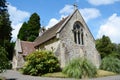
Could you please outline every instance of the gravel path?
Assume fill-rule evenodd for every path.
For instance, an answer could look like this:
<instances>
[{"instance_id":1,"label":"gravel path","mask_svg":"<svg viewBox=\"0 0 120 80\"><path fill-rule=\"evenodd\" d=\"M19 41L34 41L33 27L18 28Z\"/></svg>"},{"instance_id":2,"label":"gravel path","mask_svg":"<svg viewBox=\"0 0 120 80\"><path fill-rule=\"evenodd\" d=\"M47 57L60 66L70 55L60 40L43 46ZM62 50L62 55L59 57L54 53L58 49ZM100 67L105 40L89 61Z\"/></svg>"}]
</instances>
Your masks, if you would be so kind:
<instances>
[{"instance_id":1,"label":"gravel path","mask_svg":"<svg viewBox=\"0 0 120 80\"><path fill-rule=\"evenodd\" d=\"M0 76L4 77L8 80L74 80L72 79L66 79L62 78L64 79L58 78L54 78L42 77L32 76L26 75L22 75L20 72L12 70L9 70L5 71L5 72L0 74Z\"/></svg>"},{"instance_id":2,"label":"gravel path","mask_svg":"<svg viewBox=\"0 0 120 80\"><path fill-rule=\"evenodd\" d=\"M76 80L74 79L70 78L72 79L68 78L55 78L41 77L31 76L27 75L23 75L16 71L12 70L8 70L5 72L0 74L0 76L4 77L8 80ZM118 76L111 76L107 77L97 78L89 79L90 80L120 80L120 75L116 75ZM84 78L84 80L85 80L85 79ZM88 79L87 79L87 80L88 80Z\"/></svg>"}]
</instances>

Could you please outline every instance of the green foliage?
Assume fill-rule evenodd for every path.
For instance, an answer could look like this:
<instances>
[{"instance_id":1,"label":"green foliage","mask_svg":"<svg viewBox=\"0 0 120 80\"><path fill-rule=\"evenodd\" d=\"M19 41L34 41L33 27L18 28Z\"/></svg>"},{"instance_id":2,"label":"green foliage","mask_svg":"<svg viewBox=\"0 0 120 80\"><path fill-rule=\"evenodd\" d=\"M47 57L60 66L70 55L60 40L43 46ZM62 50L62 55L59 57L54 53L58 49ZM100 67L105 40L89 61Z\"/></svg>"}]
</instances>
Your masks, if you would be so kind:
<instances>
[{"instance_id":1,"label":"green foliage","mask_svg":"<svg viewBox=\"0 0 120 80\"><path fill-rule=\"evenodd\" d=\"M113 52L109 55L106 57L114 57L120 59L120 54L115 51Z\"/></svg>"},{"instance_id":2,"label":"green foliage","mask_svg":"<svg viewBox=\"0 0 120 80\"><path fill-rule=\"evenodd\" d=\"M36 37L35 35L31 35L30 37L29 35L28 41L33 41L37 38Z\"/></svg>"},{"instance_id":3,"label":"green foliage","mask_svg":"<svg viewBox=\"0 0 120 80\"><path fill-rule=\"evenodd\" d=\"M72 59L74 60L70 61L68 65L64 67L66 68L63 69L63 73L67 74L69 77L78 78L92 77L94 77L96 75L97 71L96 67L90 62L86 59L76 58L77 59Z\"/></svg>"},{"instance_id":4,"label":"green foliage","mask_svg":"<svg viewBox=\"0 0 120 80\"><path fill-rule=\"evenodd\" d=\"M7 56L10 60L11 58L12 54L11 56L12 52L12 49L10 49L14 47L11 47L11 42L10 44L12 32L11 34L12 31L11 22L9 19L9 14L7 8L7 4L6 0L0 0L0 46L4 47L6 49L4 50L8 52L8 56Z\"/></svg>"},{"instance_id":5,"label":"green foliage","mask_svg":"<svg viewBox=\"0 0 120 80\"><path fill-rule=\"evenodd\" d=\"M120 44L115 44L114 42L114 51L111 56L114 56L118 58L119 60L120 58Z\"/></svg>"},{"instance_id":6,"label":"green foliage","mask_svg":"<svg viewBox=\"0 0 120 80\"><path fill-rule=\"evenodd\" d=\"M116 73L120 73L120 60L118 58L112 57L105 57L105 59L104 57L100 66L101 69L114 72Z\"/></svg>"},{"instance_id":7,"label":"green foliage","mask_svg":"<svg viewBox=\"0 0 120 80\"><path fill-rule=\"evenodd\" d=\"M10 23L12 22L9 21L9 17L7 12L4 12L0 14L0 45L4 43L4 40L6 40L10 41L11 39L11 37L12 33L11 35L12 27L10 26L11 24Z\"/></svg>"},{"instance_id":8,"label":"green foliage","mask_svg":"<svg viewBox=\"0 0 120 80\"><path fill-rule=\"evenodd\" d=\"M36 37L38 37L40 28L40 18L38 14L37 13L33 13L30 18L28 22L29 32L29 36L32 37L33 39L34 40L30 39L32 41L33 41L37 38ZM34 35L35 37L33 37ZM32 36L31 36L31 35L32 35Z\"/></svg>"},{"instance_id":9,"label":"green foliage","mask_svg":"<svg viewBox=\"0 0 120 80\"><path fill-rule=\"evenodd\" d=\"M111 56L115 57L119 59L120 59L120 44L112 43L109 37L104 35L103 36L101 39L97 39L96 42L96 47L100 54L101 54L101 58L103 59L104 57Z\"/></svg>"},{"instance_id":10,"label":"green foliage","mask_svg":"<svg viewBox=\"0 0 120 80\"><path fill-rule=\"evenodd\" d=\"M8 53L7 58L10 60L12 60L13 56L14 48L15 43L13 42L9 42L8 40L4 40L4 45L2 45Z\"/></svg>"},{"instance_id":11,"label":"green foliage","mask_svg":"<svg viewBox=\"0 0 120 80\"><path fill-rule=\"evenodd\" d=\"M120 55L120 44L118 44L117 47L117 51Z\"/></svg>"},{"instance_id":12,"label":"green foliage","mask_svg":"<svg viewBox=\"0 0 120 80\"><path fill-rule=\"evenodd\" d=\"M30 18L28 22L24 22L22 26L19 31L18 38L25 41L33 41L37 38L35 37L38 37L41 24L40 23L40 18L38 14L37 13L33 13Z\"/></svg>"},{"instance_id":13,"label":"green foliage","mask_svg":"<svg viewBox=\"0 0 120 80\"><path fill-rule=\"evenodd\" d=\"M6 70L4 69L8 68L9 64L8 57L7 59L7 54L8 54L3 47L0 46L0 73L4 71L2 70Z\"/></svg>"},{"instance_id":14,"label":"green foliage","mask_svg":"<svg viewBox=\"0 0 120 80\"><path fill-rule=\"evenodd\" d=\"M6 3L6 0L0 0L0 12L5 11L6 11L6 7L7 7L5 3Z\"/></svg>"},{"instance_id":15,"label":"green foliage","mask_svg":"<svg viewBox=\"0 0 120 80\"><path fill-rule=\"evenodd\" d=\"M28 33L27 27L27 23L25 21L22 25L22 26L19 31L18 38L24 41L28 40L27 39Z\"/></svg>"},{"instance_id":16,"label":"green foliage","mask_svg":"<svg viewBox=\"0 0 120 80\"><path fill-rule=\"evenodd\" d=\"M114 48L113 42L112 44L111 41L109 37L104 35L103 36L101 39L97 39L96 42L96 47L99 52L101 55L101 57L102 59L107 56L111 54L112 52L113 54Z\"/></svg>"},{"instance_id":17,"label":"green foliage","mask_svg":"<svg viewBox=\"0 0 120 80\"><path fill-rule=\"evenodd\" d=\"M60 70L60 66L58 60L53 54L53 52L49 51L38 51L34 52L30 54L26 57L26 62L23 68L22 69L23 74L34 75L41 75L47 73L56 72L54 71L59 71Z\"/></svg>"},{"instance_id":18,"label":"green foliage","mask_svg":"<svg viewBox=\"0 0 120 80\"><path fill-rule=\"evenodd\" d=\"M5 4L7 4L6 0L0 0L0 45L3 44L4 40L6 40L10 41L11 39L11 34L12 36L11 31L12 31L11 22L9 19L9 15L7 9L7 5Z\"/></svg>"}]
</instances>

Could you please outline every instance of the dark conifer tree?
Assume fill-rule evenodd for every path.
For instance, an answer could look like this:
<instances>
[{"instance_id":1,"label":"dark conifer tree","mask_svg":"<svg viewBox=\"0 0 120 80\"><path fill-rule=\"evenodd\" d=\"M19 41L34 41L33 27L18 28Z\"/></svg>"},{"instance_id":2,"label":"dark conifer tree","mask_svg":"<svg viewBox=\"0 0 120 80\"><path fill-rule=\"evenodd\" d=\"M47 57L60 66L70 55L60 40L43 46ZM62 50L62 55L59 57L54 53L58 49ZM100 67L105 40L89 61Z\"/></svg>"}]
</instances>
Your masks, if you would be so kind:
<instances>
[{"instance_id":1,"label":"dark conifer tree","mask_svg":"<svg viewBox=\"0 0 120 80\"><path fill-rule=\"evenodd\" d=\"M3 45L1 46L6 45L3 43L7 40L9 42L10 42L12 33L10 32L12 32L11 21L9 19L9 14L7 8L7 4L6 6L7 2L4 0L0 0L0 45Z\"/></svg>"},{"instance_id":2,"label":"dark conifer tree","mask_svg":"<svg viewBox=\"0 0 120 80\"><path fill-rule=\"evenodd\" d=\"M22 40L25 41L26 41L28 36L28 32L27 27L28 29L27 24L25 21L22 25L22 26L19 31L19 33L17 37Z\"/></svg>"},{"instance_id":3,"label":"dark conifer tree","mask_svg":"<svg viewBox=\"0 0 120 80\"><path fill-rule=\"evenodd\" d=\"M37 38L35 37L38 37L40 28L42 28L39 26L41 26L40 22L40 18L38 14L37 13L33 13L27 23L25 21L19 31L18 36L19 39L26 41L33 41Z\"/></svg>"},{"instance_id":4,"label":"dark conifer tree","mask_svg":"<svg viewBox=\"0 0 120 80\"><path fill-rule=\"evenodd\" d=\"M12 53L13 54L14 43L11 43L11 40L12 36L11 38L12 32L11 22L9 18L9 14L7 8L7 4L6 0L0 0L0 45L1 47L2 45L3 49L4 47L7 52L8 53L7 58L11 60L12 60L12 55L13 57Z\"/></svg>"}]
</instances>

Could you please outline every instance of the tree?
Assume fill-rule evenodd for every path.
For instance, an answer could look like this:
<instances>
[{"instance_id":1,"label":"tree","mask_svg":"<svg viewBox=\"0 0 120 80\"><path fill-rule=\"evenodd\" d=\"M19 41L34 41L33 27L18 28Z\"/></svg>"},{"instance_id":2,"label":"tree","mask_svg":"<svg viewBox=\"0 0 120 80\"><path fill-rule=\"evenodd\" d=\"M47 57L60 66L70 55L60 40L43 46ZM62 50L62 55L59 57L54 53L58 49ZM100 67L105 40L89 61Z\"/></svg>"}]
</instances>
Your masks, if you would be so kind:
<instances>
[{"instance_id":1,"label":"tree","mask_svg":"<svg viewBox=\"0 0 120 80\"><path fill-rule=\"evenodd\" d=\"M5 4L7 4L5 0L0 0L0 45L4 45L4 41L7 40L10 42L11 38L11 34L12 36L11 31L12 31L11 22L9 19L9 15L7 9L7 5Z\"/></svg>"},{"instance_id":2,"label":"tree","mask_svg":"<svg viewBox=\"0 0 120 80\"><path fill-rule=\"evenodd\" d=\"M9 64L8 60L7 55L8 54L4 48L0 46L0 73L4 71L3 70L7 68Z\"/></svg>"},{"instance_id":3,"label":"tree","mask_svg":"<svg viewBox=\"0 0 120 80\"><path fill-rule=\"evenodd\" d=\"M117 44L115 45L117 53L119 53L120 55L120 44Z\"/></svg>"},{"instance_id":4,"label":"tree","mask_svg":"<svg viewBox=\"0 0 120 80\"><path fill-rule=\"evenodd\" d=\"M5 11L7 6L6 5L6 0L1 0L0 3L0 12L1 12Z\"/></svg>"},{"instance_id":5,"label":"tree","mask_svg":"<svg viewBox=\"0 0 120 80\"><path fill-rule=\"evenodd\" d=\"M27 23L25 21L22 25L22 26L19 31L18 38L24 41L28 40L27 39L28 34L27 29Z\"/></svg>"},{"instance_id":6,"label":"tree","mask_svg":"<svg viewBox=\"0 0 120 80\"><path fill-rule=\"evenodd\" d=\"M14 51L14 48L15 42L11 42L5 41L5 47L3 46L8 53L7 58L10 60L12 60Z\"/></svg>"},{"instance_id":7,"label":"tree","mask_svg":"<svg viewBox=\"0 0 120 80\"><path fill-rule=\"evenodd\" d=\"M19 32L18 37L20 39L26 41L33 41L37 38L35 37L38 37L40 28L40 18L38 14L37 13L33 13L30 18L28 22L26 22L28 23L24 22Z\"/></svg>"},{"instance_id":8,"label":"tree","mask_svg":"<svg viewBox=\"0 0 120 80\"><path fill-rule=\"evenodd\" d=\"M118 56L119 60L120 58L120 44L118 44L117 50Z\"/></svg>"},{"instance_id":9,"label":"tree","mask_svg":"<svg viewBox=\"0 0 120 80\"><path fill-rule=\"evenodd\" d=\"M6 0L0 0L0 46L4 47L7 52L8 52L8 56L7 56L11 61L12 57L13 50L14 44L13 47L11 41L10 43L12 36L11 38L12 33L10 32L12 32L11 21L9 19L9 14L7 8L7 4Z\"/></svg>"},{"instance_id":10,"label":"tree","mask_svg":"<svg viewBox=\"0 0 120 80\"><path fill-rule=\"evenodd\" d=\"M35 37L38 37L40 28L40 18L38 14L37 13L33 13L30 18L28 22L28 28L29 36L28 41L33 41L37 38Z\"/></svg>"},{"instance_id":11,"label":"tree","mask_svg":"<svg viewBox=\"0 0 120 80\"><path fill-rule=\"evenodd\" d=\"M120 58L120 44L113 43L114 47L114 48L113 52L111 56L114 56L118 58L119 60Z\"/></svg>"},{"instance_id":12,"label":"tree","mask_svg":"<svg viewBox=\"0 0 120 80\"><path fill-rule=\"evenodd\" d=\"M96 47L100 54L101 54L101 58L103 58L111 54L112 54L112 53L114 50L114 46L111 42L110 38L108 36L102 35L104 36L100 39L97 39L96 42Z\"/></svg>"}]
</instances>

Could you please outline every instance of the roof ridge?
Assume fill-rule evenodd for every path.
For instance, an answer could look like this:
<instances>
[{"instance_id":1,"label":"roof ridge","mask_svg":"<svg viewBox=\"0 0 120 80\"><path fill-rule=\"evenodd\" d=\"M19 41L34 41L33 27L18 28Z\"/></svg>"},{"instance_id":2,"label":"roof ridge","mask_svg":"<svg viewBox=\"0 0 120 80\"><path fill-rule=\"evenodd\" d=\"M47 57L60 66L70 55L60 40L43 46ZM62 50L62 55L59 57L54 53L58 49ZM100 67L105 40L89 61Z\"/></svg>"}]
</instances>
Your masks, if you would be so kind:
<instances>
[{"instance_id":1,"label":"roof ridge","mask_svg":"<svg viewBox=\"0 0 120 80\"><path fill-rule=\"evenodd\" d=\"M63 21L67 19L69 16L65 17L64 19L62 19L54 25L44 32L43 33L42 35L46 34L47 32L51 30L58 25ZM39 36L33 41L35 42L40 36Z\"/></svg>"},{"instance_id":2,"label":"roof ridge","mask_svg":"<svg viewBox=\"0 0 120 80\"><path fill-rule=\"evenodd\" d=\"M21 42L31 43L35 43L36 42L24 41L21 40Z\"/></svg>"},{"instance_id":3,"label":"roof ridge","mask_svg":"<svg viewBox=\"0 0 120 80\"><path fill-rule=\"evenodd\" d=\"M60 26L63 26L59 28L56 33L59 33L67 22L71 19L71 18L76 12L77 11L79 10L77 9L70 15L69 15L65 22Z\"/></svg>"},{"instance_id":4,"label":"roof ridge","mask_svg":"<svg viewBox=\"0 0 120 80\"><path fill-rule=\"evenodd\" d=\"M57 31L66 20L67 20L68 16L66 17L65 18L61 20L49 29L45 31L42 35L37 37L35 40L36 44L37 42L36 46L43 43L56 36L56 33Z\"/></svg>"},{"instance_id":5,"label":"roof ridge","mask_svg":"<svg viewBox=\"0 0 120 80\"><path fill-rule=\"evenodd\" d=\"M54 25L48 29L48 30L53 28L61 22L69 17L68 15L67 17L66 17L62 19Z\"/></svg>"}]
</instances>

